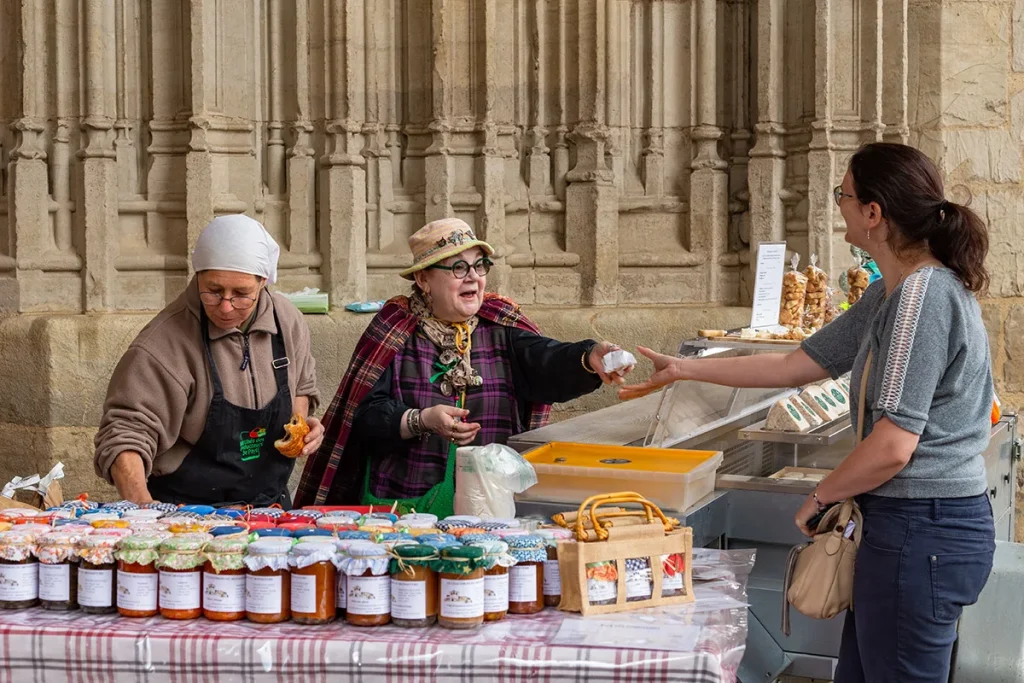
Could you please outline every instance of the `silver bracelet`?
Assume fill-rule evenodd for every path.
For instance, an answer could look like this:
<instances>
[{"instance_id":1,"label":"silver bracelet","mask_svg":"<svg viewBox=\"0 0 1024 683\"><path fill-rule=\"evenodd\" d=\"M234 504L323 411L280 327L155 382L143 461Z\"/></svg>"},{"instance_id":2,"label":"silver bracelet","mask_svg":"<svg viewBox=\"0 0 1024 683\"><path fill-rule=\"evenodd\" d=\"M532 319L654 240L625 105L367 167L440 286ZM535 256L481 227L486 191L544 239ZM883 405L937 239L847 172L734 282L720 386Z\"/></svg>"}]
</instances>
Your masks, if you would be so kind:
<instances>
[{"instance_id":1,"label":"silver bracelet","mask_svg":"<svg viewBox=\"0 0 1024 683\"><path fill-rule=\"evenodd\" d=\"M407 425L409 430L413 437L421 437L423 434L423 430L421 422L421 411L418 409L410 409L407 419Z\"/></svg>"}]
</instances>

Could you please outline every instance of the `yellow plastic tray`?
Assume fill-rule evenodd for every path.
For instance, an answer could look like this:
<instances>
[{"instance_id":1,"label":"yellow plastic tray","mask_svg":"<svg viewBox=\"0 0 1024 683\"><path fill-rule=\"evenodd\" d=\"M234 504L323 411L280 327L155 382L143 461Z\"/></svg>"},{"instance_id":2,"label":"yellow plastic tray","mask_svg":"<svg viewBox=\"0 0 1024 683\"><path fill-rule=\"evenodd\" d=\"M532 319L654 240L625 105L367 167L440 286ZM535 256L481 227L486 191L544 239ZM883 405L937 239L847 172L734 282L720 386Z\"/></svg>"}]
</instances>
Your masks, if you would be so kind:
<instances>
[{"instance_id":1,"label":"yellow plastic tray","mask_svg":"<svg viewBox=\"0 0 1024 683\"><path fill-rule=\"evenodd\" d=\"M610 491L632 490L644 496L661 507L682 512L714 490L715 474L722 461L722 452L673 449L662 449L553 442L526 453L524 457L535 467L539 483L519 496L522 500L548 501L577 505L587 497Z\"/></svg>"}]
</instances>

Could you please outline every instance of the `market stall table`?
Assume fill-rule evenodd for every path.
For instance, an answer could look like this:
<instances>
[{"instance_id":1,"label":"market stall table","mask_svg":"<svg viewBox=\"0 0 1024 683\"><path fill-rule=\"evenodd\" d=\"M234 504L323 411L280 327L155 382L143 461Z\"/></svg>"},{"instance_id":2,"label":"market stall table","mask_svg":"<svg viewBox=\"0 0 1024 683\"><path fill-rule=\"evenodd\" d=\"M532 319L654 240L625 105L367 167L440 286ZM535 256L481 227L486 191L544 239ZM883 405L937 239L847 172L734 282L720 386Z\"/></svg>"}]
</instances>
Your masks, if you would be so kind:
<instances>
[{"instance_id":1,"label":"market stall table","mask_svg":"<svg viewBox=\"0 0 1024 683\"><path fill-rule=\"evenodd\" d=\"M584 619L551 609L533 616L513 617L468 633L437 628L413 629L390 627L360 629L337 622L326 626L303 626L292 623L260 625L247 622L213 623L203 619L179 622L155 618L135 620L114 616L48 612L36 609L0 613L0 683L24 681L122 681L255 682L288 680L323 681L358 675L360 681L516 681L520 680L679 681L686 683L714 683L734 681L746 638L746 581L753 563L753 551L694 550L695 604Z\"/></svg>"}]
</instances>

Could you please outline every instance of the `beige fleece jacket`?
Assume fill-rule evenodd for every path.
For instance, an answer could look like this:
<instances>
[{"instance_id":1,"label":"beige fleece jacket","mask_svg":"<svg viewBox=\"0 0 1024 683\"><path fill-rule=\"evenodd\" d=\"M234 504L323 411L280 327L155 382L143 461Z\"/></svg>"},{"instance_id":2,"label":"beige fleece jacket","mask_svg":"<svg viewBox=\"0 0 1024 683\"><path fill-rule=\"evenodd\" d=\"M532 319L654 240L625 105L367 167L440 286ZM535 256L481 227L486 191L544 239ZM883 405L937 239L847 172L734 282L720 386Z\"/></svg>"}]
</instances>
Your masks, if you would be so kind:
<instances>
[{"instance_id":1,"label":"beige fleece jacket","mask_svg":"<svg viewBox=\"0 0 1024 683\"><path fill-rule=\"evenodd\" d=\"M113 484L110 469L120 453L131 449L140 453L145 463L147 477L175 472L203 431L212 396L212 382L205 355L200 322L201 305L195 277L182 294L155 317L138 335L117 365L109 383L103 415L95 441L95 472ZM253 409L266 405L277 392L272 365L272 335L277 332L271 301L281 324L289 362L288 379L292 397L309 397L311 415L320 402L308 329L302 313L282 295L264 290L257 304L256 316L249 330L251 369L240 370L243 357L243 334L239 329L222 330L210 324L211 349L228 402Z\"/></svg>"}]
</instances>

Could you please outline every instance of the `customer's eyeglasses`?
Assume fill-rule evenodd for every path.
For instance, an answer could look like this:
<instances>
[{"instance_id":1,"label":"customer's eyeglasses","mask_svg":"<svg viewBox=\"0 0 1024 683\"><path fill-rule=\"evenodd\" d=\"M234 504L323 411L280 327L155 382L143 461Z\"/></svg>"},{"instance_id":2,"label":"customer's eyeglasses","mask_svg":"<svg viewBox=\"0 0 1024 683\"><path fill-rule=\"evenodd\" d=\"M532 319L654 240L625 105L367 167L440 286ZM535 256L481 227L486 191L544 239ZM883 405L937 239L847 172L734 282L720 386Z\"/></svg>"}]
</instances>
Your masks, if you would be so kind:
<instances>
[{"instance_id":1,"label":"customer's eyeglasses","mask_svg":"<svg viewBox=\"0 0 1024 683\"><path fill-rule=\"evenodd\" d=\"M487 258L480 258L471 265L466 260L460 260L449 266L437 264L432 265L427 268L450 271L455 278L460 279L465 279L468 275L471 268L475 271L478 276L486 276L493 265L493 262Z\"/></svg>"},{"instance_id":2,"label":"customer's eyeglasses","mask_svg":"<svg viewBox=\"0 0 1024 683\"><path fill-rule=\"evenodd\" d=\"M239 296L234 296L227 299L235 310L245 310L251 308L257 300L255 297ZM210 306L219 306L221 302L226 299L221 294L213 292L200 292L200 298L203 304Z\"/></svg>"},{"instance_id":3,"label":"customer's eyeglasses","mask_svg":"<svg viewBox=\"0 0 1024 683\"><path fill-rule=\"evenodd\" d=\"M836 185L833 190L833 197L836 205L840 206L842 197L846 197L851 198L856 198L855 195L844 193L841 185Z\"/></svg>"}]
</instances>

